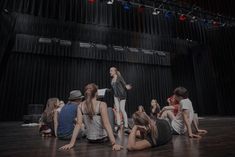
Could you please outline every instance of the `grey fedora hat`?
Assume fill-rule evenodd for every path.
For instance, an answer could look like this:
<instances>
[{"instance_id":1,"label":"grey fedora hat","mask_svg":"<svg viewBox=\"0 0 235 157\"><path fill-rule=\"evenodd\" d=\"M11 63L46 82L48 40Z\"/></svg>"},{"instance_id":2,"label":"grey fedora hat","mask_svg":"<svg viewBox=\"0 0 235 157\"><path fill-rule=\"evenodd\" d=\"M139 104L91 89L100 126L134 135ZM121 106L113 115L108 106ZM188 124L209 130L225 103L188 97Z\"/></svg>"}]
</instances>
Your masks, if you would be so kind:
<instances>
[{"instance_id":1,"label":"grey fedora hat","mask_svg":"<svg viewBox=\"0 0 235 157\"><path fill-rule=\"evenodd\" d=\"M72 90L70 93L70 95L68 99L69 100L75 100L84 98L84 97L81 92L80 90Z\"/></svg>"}]
</instances>

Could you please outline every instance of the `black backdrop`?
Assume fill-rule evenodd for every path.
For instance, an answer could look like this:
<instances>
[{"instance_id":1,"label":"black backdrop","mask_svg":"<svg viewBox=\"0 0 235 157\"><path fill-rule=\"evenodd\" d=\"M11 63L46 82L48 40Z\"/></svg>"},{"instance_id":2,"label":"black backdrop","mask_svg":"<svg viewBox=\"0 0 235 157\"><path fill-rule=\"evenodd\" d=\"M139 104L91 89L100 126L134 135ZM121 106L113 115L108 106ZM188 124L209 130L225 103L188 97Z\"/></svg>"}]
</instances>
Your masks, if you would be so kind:
<instances>
[{"instance_id":1,"label":"black backdrop","mask_svg":"<svg viewBox=\"0 0 235 157\"><path fill-rule=\"evenodd\" d=\"M89 82L96 82L101 88L110 86L108 70L111 65L119 68L127 82L132 83L134 87L128 94L127 110L129 115L135 110L137 105L145 105L148 112L151 98L157 98L162 106L165 105L165 99L171 94L174 87L182 85L189 89L190 97L193 101L195 110L201 115L210 114L219 114L223 115L235 113L231 98L232 94L230 72L234 72L233 57L232 53L234 49L233 42L235 33L233 28L222 30L209 31L199 23L182 23L175 19L167 20L162 16L152 16L151 10L147 10L142 14L137 13L135 8L129 12L125 12L120 4L109 6L99 1L94 5L89 5L86 0L14 0L1 0L0 8L7 8L12 12L9 16L13 20L9 22L14 31L10 36L15 40L11 50L0 51L4 59L1 63L0 102L1 120L20 120L26 112L28 103L45 103L48 97L56 96L64 100L67 99L69 91L76 88L81 89ZM117 52L112 49L100 50L93 48L87 49L78 47L79 41L86 42L91 42L109 45L116 45L170 52L165 57L125 51ZM40 37L57 38L72 41L72 46L61 46L56 43L44 44L37 42ZM110 98L108 106L112 106L112 99ZM4 28L7 24L0 23ZM194 41L189 43L186 38ZM223 53L223 61L220 60ZM224 75L229 76L224 79Z\"/></svg>"}]
</instances>

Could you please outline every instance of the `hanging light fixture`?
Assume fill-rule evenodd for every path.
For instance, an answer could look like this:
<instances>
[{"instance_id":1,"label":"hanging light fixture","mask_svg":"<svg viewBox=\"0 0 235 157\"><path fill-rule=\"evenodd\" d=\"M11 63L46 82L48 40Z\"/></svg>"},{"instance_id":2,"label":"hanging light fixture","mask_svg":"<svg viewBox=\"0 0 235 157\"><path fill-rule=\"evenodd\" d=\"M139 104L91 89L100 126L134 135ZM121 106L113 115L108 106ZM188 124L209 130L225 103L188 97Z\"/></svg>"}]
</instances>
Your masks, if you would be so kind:
<instances>
[{"instance_id":1,"label":"hanging light fixture","mask_svg":"<svg viewBox=\"0 0 235 157\"><path fill-rule=\"evenodd\" d=\"M186 21L187 17L185 14L182 14L179 16L179 20L183 22Z\"/></svg>"},{"instance_id":2,"label":"hanging light fixture","mask_svg":"<svg viewBox=\"0 0 235 157\"><path fill-rule=\"evenodd\" d=\"M131 3L128 1L130 0L126 1L123 6L123 7L125 11L129 11L131 8Z\"/></svg>"},{"instance_id":3,"label":"hanging light fixture","mask_svg":"<svg viewBox=\"0 0 235 157\"><path fill-rule=\"evenodd\" d=\"M90 4L93 4L97 1L95 0L88 0L89 5Z\"/></svg>"},{"instance_id":4,"label":"hanging light fixture","mask_svg":"<svg viewBox=\"0 0 235 157\"><path fill-rule=\"evenodd\" d=\"M218 27L220 24L220 22L215 20L212 20L212 24L214 27Z\"/></svg>"},{"instance_id":5,"label":"hanging light fixture","mask_svg":"<svg viewBox=\"0 0 235 157\"><path fill-rule=\"evenodd\" d=\"M160 13L159 9L158 11L157 8L154 8L154 9L152 13L154 15L159 15Z\"/></svg>"},{"instance_id":6,"label":"hanging light fixture","mask_svg":"<svg viewBox=\"0 0 235 157\"><path fill-rule=\"evenodd\" d=\"M145 6L144 5L140 5L138 8L138 12L141 13L143 13L145 9Z\"/></svg>"},{"instance_id":7,"label":"hanging light fixture","mask_svg":"<svg viewBox=\"0 0 235 157\"><path fill-rule=\"evenodd\" d=\"M201 19L201 22L204 26L208 26L209 25L209 21L207 19L203 19L202 21Z\"/></svg>"},{"instance_id":8,"label":"hanging light fixture","mask_svg":"<svg viewBox=\"0 0 235 157\"><path fill-rule=\"evenodd\" d=\"M108 0L107 3L108 5L112 5L114 2L114 0Z\"/></svg>"},{"instance_id":9,"label":"hanging light fixture","mask_svg":"<svg viewBox=\"0 0 235 157\"><path fill-rule=\"evenodd\" d=\"M191 20L189 21L192 23L197 21L197 20L196 16L192 16Z\"/></svg>"},{"instance_id":10,"label":"hanging light fixture","mask_svg":"<svg viewBox=\"0 0 235 157\"><path fill-rule=\"evenodd\" d=\"M159 15L161 13L160 9L163 5L164 4L160 4L157 8L156 6L155 8L156 4L154 4L154 8L155 7L153 11L152 14L155 15Z\"/></svg>"},{"instance_id":11,"label":"hanging light fixture","mask_svg":"<svg viewBox=\"0 0 235 157\"><path fill-rule=\"evenodd\" d=\"M173 16L171 11L167 10L169 11L166 11L164 15L165 17L165 18L169 19Z\"/></svg>"}]
</instances>

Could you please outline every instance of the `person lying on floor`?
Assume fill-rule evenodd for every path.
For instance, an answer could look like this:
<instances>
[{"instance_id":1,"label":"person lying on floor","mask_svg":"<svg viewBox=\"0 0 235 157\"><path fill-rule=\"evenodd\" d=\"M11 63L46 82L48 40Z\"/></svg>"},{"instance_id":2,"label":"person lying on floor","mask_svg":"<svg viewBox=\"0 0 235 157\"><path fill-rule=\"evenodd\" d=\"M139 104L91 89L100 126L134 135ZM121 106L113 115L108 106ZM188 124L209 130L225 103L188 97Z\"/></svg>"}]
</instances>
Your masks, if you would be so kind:
<instances>
[{"instance_id":1,"label":"person lying on floor","mask_svg":"<svg viewBox=\"0 0 235 157\"><path fill-rule=\"evenodd\" d=\"M138 150L142 150L148 148L160 146L168 143L172 138L172 133L171 128L169 124L166 120L162 119L159 119L153 120L144 112L140 112L138 111L133 114L132 118L133 118L134 125L132 129L130 135L129 133L128 144L127 149L130 151ZM136 140L136 137L140 137L140 140Z\"/></svg>"},{"instance_id":2,"label":"person lying on floor","mask_svg":"<svg viewBox=\"0 0 235 157\"><path fill-rule=\"evenodd\" d=\"M73 134L70 143L63 146L59 149L65 150L70 149L75 146L76 140L82 125L82 122L84 122L86 129L86 136L89 142L94 143L103 143L108 141L108 136L112 146L112 150L116 150L115 151L119 150L123 148L121 145L117 144L115 139L113 133L109 120L106 103L101 101L97 101L97 93L98 89L97 85L93 84L88 84L85 88L85 101L82 102L79 106L77 112L77 122L73 131Z\"/></svg>"},{"instance_id":3,"label":"person lying on floor","mask_svg":"<svg viewBox=\"0 0 235 157\"><path fill-rule=\"evenodd\" d=\"M193 124L194 127L197 133L202 134L208 133L207 132L206 130L202 130L198 128L198 124L194 114L192 103L188 97L188 92L186 88L182 87L178 87L174 90L174 94L175 98L179 103L179 110L176 116L175 117L173 111L167 110L162 113L170 120L173 131L173 134L180 135L180 134L184 134L187 132L189 137L192 138L200 138L201 136L197 134L194 134L192 131L191 125Z\"/></svg>"}]
</instances>

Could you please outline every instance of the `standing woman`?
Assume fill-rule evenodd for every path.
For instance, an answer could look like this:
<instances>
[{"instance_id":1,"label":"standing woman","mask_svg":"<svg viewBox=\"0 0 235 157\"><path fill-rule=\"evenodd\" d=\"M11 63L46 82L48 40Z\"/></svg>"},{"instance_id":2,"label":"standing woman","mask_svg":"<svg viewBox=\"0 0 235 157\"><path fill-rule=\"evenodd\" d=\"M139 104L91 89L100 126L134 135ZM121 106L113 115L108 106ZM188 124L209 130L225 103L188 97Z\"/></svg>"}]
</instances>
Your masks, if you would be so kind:
<instances>
[{"instance_id":1,"label":"standing woman","mask_svg":"<svg viewBox=\"0 0 235 157\"><path fill-rule=\"evenodd\" d=\"M127 97L127 93L126 91L131 89L132 88L131 85L127 84L126 83L120 73L117 69L116 67L111 67L110 70L110 76L112 77L111 84L112 87L114 92L114 101L117 111L118 112L122 111L121 112L124 118L124 129L125 131L129 131L128 126L128 119L127 114L125 110L126 99ZM116 116L117 121L117 125L119 126L121 125L120 114L117 114L117 118Z\"/></svg>"}]
</instances>

